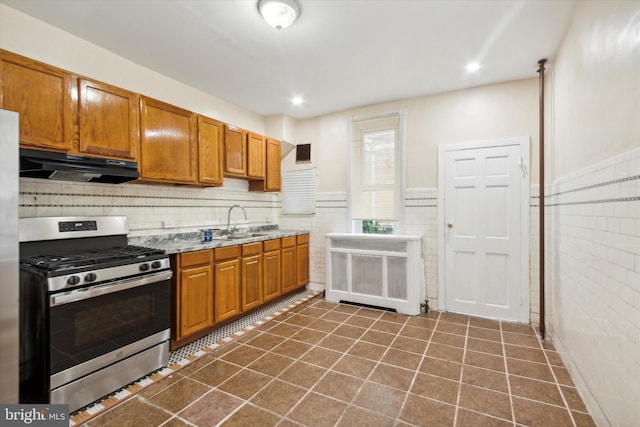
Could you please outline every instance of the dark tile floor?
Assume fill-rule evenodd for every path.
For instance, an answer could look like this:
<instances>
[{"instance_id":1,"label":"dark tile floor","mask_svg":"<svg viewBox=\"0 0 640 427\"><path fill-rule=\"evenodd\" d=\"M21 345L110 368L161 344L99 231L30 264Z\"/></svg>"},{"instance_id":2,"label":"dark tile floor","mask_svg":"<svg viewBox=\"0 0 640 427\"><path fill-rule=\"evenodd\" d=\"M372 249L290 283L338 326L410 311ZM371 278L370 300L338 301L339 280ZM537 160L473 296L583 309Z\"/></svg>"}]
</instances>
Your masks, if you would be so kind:
<instances>
[{"instance_id":1,"label":"dark tile floor","mask_svg":"<svg viewBox=\"0 0 640 427\"><path fill-rule=\"evenodd\" d=\"M494 321L453 314L433 312L425 316L406 316L385 311L343 304L332 304L317 296L196 360L85 423L88 427L109 426L297 426L301 425L320 426L595 426L568 373L552 344L540 342L531 326Z\"/></svg>"}]
</instances>

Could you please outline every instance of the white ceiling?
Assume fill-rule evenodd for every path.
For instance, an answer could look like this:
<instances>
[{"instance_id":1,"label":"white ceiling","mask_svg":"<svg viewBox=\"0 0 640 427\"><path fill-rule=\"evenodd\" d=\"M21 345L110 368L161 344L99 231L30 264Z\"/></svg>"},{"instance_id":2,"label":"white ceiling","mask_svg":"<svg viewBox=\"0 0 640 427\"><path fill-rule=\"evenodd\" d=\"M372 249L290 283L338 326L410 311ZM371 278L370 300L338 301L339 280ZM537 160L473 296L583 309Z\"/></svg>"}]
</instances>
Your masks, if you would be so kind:
<instances>
[{"instance_id":1,"label":"white ceiling","mask_svg":"<svg viewBox=\"0 0 640 427\"><path fill-rule=\"evenodd\" d=\"M0 0L7 5L105 48L123 57L218 97L263 115L286 114L295 118L305 118L365 105L499 82L535 77L538 59L553 57L565 32L576 0L298 0L302 14L291 27L277 32L260 18L256 0ZM463 68L468 61L478 61L483 65L479 72L471 75ZM292 106L289 100L296 95L305 98L302 106Z\"/></svg>"}]
</instances>

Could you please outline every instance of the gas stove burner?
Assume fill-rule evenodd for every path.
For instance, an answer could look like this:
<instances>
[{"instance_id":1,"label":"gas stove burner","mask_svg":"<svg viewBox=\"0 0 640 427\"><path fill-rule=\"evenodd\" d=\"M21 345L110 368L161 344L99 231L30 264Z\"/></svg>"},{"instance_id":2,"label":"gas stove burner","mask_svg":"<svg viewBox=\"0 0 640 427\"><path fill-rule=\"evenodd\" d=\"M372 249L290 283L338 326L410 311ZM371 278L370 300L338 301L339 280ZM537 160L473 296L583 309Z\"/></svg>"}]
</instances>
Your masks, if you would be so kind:
<instances>
[{"instance_id":1,"label":"gas stove burner","mask_svg":"<svg viewBox=\"0 0 640 427\"><path fill-rule=\"evenodd\" d=\"M45 255L34 255L21 258L21 262L30 265L50 271L59 271L90 266L97 266L119 261L137 260L141 260L159 255L163 255L164 251L156 249L136 246L127 246L103 249L88 250L76 253Z\"/></svg>"}]
</instances>

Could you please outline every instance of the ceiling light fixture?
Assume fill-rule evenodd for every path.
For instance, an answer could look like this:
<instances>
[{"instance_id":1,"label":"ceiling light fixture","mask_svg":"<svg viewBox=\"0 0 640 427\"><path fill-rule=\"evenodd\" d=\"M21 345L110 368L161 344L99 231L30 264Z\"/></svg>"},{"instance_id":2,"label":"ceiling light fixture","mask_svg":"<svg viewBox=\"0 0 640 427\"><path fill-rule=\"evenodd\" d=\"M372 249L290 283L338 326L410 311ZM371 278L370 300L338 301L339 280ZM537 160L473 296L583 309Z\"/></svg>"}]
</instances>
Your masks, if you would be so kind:
<instances>
[{"instance_id":1,"label":"ceiling light fixture","mask_svg":"<svg viewBox=\"0 0 640 427\"><path fill-rule=\"evenodd\" d=\"M302 97L298 96L294 96L291 100L292 104L295 105L302 105L304 101Z\"/></svg>"},{"instance_id":2,"label":"ceiling light fixture","mask_svg":"<svg viewBox=\"0 0 640 427\"><path fill-rule=\"evenodd\" d=\"M477 72L480 68L480 64L476 62L470 62L472 63L468 63L465 68L469 72Z\"/></svg>"},{"instance_id":3,"label":"ceiling light fixture","mask_svg":"<svg viewBox=\"0 0 640 427\"><path fill-rule=\"evenodd\" d=\"M258 4L259 11L267 23L278 30L280 30L288 27L295 21L299 14L299 8L295 0L260 0Z\"/></svg>"}]
</instances>

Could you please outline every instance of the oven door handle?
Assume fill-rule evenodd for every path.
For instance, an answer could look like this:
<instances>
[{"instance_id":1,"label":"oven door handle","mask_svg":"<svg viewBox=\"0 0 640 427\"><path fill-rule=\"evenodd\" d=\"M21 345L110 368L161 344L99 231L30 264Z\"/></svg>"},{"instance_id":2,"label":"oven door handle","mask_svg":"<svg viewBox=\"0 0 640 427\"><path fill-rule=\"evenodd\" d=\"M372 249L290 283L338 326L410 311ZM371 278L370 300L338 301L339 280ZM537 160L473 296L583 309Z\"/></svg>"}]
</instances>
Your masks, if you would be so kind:
<instances>
[{"instance_id":1,"label":"oven door handle","mask_svg":"<svg viewBox=\"0 0 640 427\"><path fill-rule=\"evenodd\" d=\"M130 279L112 282L83 289L71 291L55 295L50 296L50 307L53 307L73 302L121 291L151 284L162 281L169 280L173 275L172 271L168 270Z\"/></svg>"}]
</instances>

